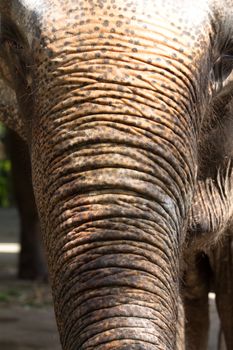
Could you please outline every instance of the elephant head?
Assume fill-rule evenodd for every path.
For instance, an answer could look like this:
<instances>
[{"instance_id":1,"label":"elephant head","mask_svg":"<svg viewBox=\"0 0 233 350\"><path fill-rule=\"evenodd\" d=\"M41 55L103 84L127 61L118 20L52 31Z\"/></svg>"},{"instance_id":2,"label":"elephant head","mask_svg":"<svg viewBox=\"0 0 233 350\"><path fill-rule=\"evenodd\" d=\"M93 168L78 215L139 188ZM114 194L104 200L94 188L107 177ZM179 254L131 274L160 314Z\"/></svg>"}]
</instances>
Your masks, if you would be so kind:
<instances>
[{"instance_id":1,"label":"elephant head","mask_svg":"<svg viewBox=\"0 0 233 350\"><path fill-rule=\"evenodd\" d=\"M163 349L170 350L178 348L176 326L178 312L180 263L183 244L186 240L189 214L198 184L200 164L200 140L205 132L206 110L215 92L220 89L232 68L233 14L233 1L204 0L155 1L89 0L1 0L0 7L1 21L0 72L5 84L15 91L19 108L20 133L25 135L30 149L34 189L44 237L57 321L63 348L67 350L82 349Z\"/></svg>"}]
</instances>

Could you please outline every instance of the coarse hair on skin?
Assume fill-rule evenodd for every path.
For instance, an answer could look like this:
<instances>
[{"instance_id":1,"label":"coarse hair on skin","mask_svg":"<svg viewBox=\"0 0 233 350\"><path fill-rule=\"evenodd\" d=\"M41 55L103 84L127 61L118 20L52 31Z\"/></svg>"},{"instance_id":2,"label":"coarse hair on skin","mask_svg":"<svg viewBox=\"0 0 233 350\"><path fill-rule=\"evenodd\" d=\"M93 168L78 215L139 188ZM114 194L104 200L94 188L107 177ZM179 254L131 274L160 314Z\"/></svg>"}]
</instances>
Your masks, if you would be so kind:
<instances>
[{"instance_id":1,"label":"coarse hair on skin","mask_svg":"<svg viewBox=\"0 0 233 350\"><path fill-rule=\"evenodd\" d=\"M232 139L233 129L233 81L229 80L221 90L212 99L207 109L204 117L200 135L198 145L198 164L199 168L198 177L203 179L210 176L215 178L219 166L229 160L233 155L233 143Z\"/></svg>"}]
</instances>

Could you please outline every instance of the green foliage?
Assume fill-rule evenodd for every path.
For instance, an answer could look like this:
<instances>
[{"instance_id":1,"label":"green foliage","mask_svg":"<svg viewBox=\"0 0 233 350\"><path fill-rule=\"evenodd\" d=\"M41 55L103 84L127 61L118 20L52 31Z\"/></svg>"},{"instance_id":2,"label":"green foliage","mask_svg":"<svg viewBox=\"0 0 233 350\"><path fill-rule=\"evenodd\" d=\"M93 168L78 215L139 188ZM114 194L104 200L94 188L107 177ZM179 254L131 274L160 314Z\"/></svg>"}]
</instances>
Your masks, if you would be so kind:
<instances>
[{"instance_id":1,"label":"green foliage","mask_svg":"<svg viewBox=\"0 0 233 350\"><path fill-rule=\"evenodd\" d=\"M10 176L11 172L11 164L9 160L7 159L2 159L4 160L0 160L0 207L4 207L5 208L10 206L10 200L11 194L10 196L11 190Z\"/></svg>"}]
</instances>

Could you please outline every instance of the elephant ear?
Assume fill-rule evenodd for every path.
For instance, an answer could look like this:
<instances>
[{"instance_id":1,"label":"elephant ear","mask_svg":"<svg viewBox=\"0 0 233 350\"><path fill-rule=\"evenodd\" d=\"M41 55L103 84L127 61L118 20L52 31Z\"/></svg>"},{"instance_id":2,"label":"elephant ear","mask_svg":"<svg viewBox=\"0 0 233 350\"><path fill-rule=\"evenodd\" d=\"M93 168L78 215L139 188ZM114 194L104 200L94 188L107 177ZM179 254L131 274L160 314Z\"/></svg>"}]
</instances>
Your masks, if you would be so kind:
<instances>
[{"instance_id":1,"label":"elephant ear","mask_svg":"<svg viewBox=\"0 0 233 350\"><path fill-rule=\"evenodd\" d=\"M5 56L5 52L4 48L5 44L3 34L1 29L0 40L0 121L4 123L6 126L15 131L23 138L26 139L25 127L23 121L20 117L18 105L15 91L15 87L13 82L11 72L8 65L6 64L7 60ZM2 22L1 27L2 29Z\"/></svg>"},{"instance_id":2,"label":"elephant ear","mask_svg":"<svg viewBox=\"0 0 233 350\"><path fill-rule=\"evenodd\" d=\"M12 8L12 7L14 4L15 0L1 0L0 3L0 15L10 15Z\"/></svg>"},{"instance_id":3,"label":"elephant ear","mask_svg":"<svg viewBox=\"0 0 233 350\"><path fill-rule=\"evenodd\" d=\"M233 213L233 171L232 160L229 160L228 164L224 167L220 169L216 179L208 178L204 180L198 180L196 190L189 217L189 238L194 245L199 249L204 250L217 243L224 233L231 221Z\"/></svg>"},{"instance_id":4,"label":"elephant ear","mask_svg":"<svg viewBox=\"0 0 233 350\"><path fill-rule=\"evenodd\" d=\"M25 126L22 118L20 118L18 106L15 93L13 89L8 86L7 85L1 78L0 81L0 121L4 123L6 126L15 131L24 139L26 140L26 135Z\"/></svg>"},{"instance_id":5,"label":"elephant ear","mask_svg":"<svg viewBox=\"0 0 233 350\"><path fill-rule=\"evenodd\" d=\"M26 133L24 120L21 117L22 113L20 113L16 95L17 90L24 96L27 96L30 86L29 82L31 80L26 71L26 67L30 66L29 62L26 62L27 58L25 54L25 41L23 37L20 33L16 25L12 22L10 18L11 2L6 2L1 0L0 11L0 119L4 124L18 133L21 137L26 138Z\"/></svg>"},{"instance_id":6,"label":"elephant ear","mask_svg":"<svg viewBox=\"0 0 233 350\"><path fill-rule=\"evenodd\" d=\"M188 230L189 231L188 238L190 243L194 245L196 249L207 249L221 238L231 221L233 214L233 119L233 82L229 79L227 84L223 89L213 100L204 119L199 145L199 163L198 176L196 188L189 217Z\"/></svg>"}]
</instances>

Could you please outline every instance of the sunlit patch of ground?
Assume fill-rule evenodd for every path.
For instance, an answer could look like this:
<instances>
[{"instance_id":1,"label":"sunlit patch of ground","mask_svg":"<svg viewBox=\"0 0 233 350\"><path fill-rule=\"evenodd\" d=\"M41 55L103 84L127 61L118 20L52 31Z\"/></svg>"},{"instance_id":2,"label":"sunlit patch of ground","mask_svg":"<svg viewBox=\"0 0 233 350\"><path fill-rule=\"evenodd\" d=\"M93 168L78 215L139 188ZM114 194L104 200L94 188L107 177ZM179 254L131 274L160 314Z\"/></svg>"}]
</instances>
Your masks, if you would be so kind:
<instances>
[{"instance_id":1,"label":"sunlit patch of ground","mask_svg":"<svg viewBox=\"0 0 233 350\"><path fill-rule=\"evenodd\" d=\"M19 253L20 249L20 244L18 243L0 243L0 254L8 253L8 254L12 253L15 254Z\"/></svg>"}]
</instances>

